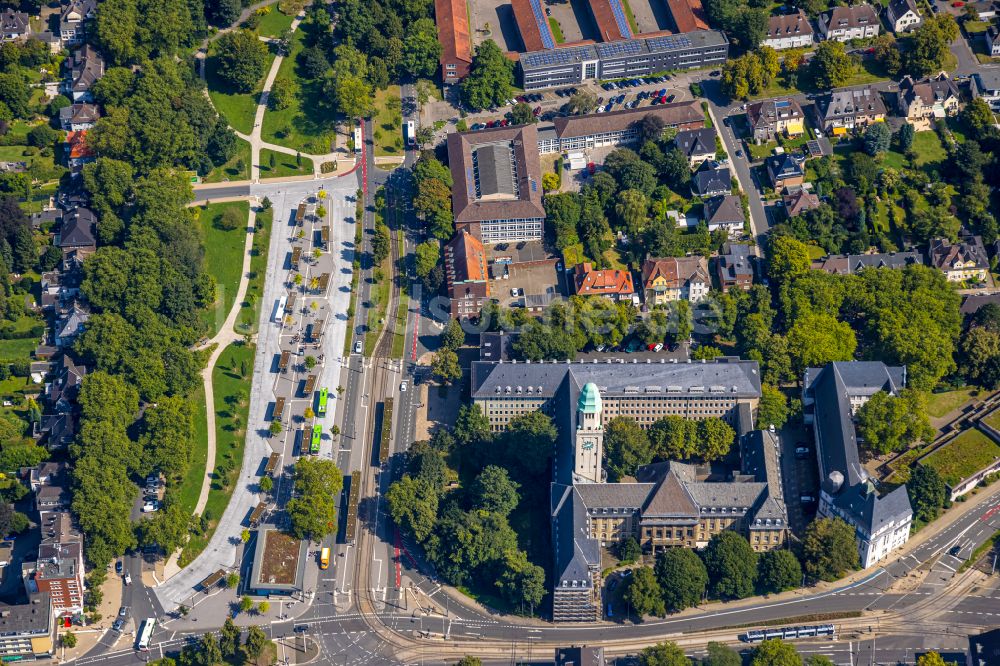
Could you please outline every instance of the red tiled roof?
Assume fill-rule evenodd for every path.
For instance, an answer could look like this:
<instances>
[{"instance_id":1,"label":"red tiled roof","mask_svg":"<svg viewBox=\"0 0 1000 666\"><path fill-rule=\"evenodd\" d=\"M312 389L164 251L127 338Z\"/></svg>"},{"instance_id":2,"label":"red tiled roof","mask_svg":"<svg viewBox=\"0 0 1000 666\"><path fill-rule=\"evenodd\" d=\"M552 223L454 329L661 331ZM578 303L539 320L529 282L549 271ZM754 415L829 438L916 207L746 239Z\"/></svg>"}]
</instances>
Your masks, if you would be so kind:
<instances>
[{"instance_id":1,"label":"red tiled roof","mask_svg":"<svg viewBox=\"0 0 1000 666\"><path fill-rule=\"evenodd\" d=\"M614 15L611 5L611 0L590 0L589 5L600 35L601 40L605 42L617 41L630 38L632 36L622 34L621 30Z\"/></svg>"},{"instance_id":2,"label":"red tiled roof","mask_svg":"<svg viewBox=\"0 0 1000 666\"><path fill-rule=\"evenodd\" d=\"M697 30L710 30L706 16L700 0L666 0L678 32L682 33L691 32Z\"/></svg>"},{"instance_id":3,"label":"red tiled roof","mask_svg":"<svg viewBox=\"0 0 1000 666\"><path fill-rule=\"evenodd\" d=\"M443 48L441 63L460 61L471 63L472 59L471 37L466 4L463 0L435 0L435 13L438 30L438 38Z\"/></svg>"},{"instance_id":4,"label":"red tiled roof","mask_svg":"<svg viewBox=\"0 0 1000 666\"><path fill-rule=\"evenodd\" d=\"M445 253L445 258L447 282L450 287L458 283L479 282L487 282L488 277L487 266L487 255L483 244L473 235L463 230L456 234L454 239L448 243Z\"/></svg>"},{"instance_id":5,"label":"red tiled roof","mask_svg":"<svg viewBox=\"0 0 1000 666\"><path fill-rule=\"evenodd\" d=\"M87 144L85 139L87 131L72 131L67 134L66 141L70 148L69 159L74 159L93 156L94 152Z\"/></svg>"},{"instance_id":6,"label":"red tiled roof","mask_svg":"<svg viewBox=\"0 0 1000 666\"><path fill-rule=\"evenodd\" d=\"M529 52L542 50L546 48L540 32L541 28L530 5L531 0L511 0L511 5L518 28L524 44L525 50Z\"/></svg>"},{"instance_id":7,"label":"red tiled roof","mask_svg":"<svg viewBox=\"0 0 1000 666\"><path fill-rule=\"evenodd\" d=\"M575 279L576 293L580 295L606 295L610 294L625 295L633 294L635 290L633 285L632 276L629 271L613 270L593 270L591 263L584 263L577 266L575 270Z\"/></svg>"}]
</instances>

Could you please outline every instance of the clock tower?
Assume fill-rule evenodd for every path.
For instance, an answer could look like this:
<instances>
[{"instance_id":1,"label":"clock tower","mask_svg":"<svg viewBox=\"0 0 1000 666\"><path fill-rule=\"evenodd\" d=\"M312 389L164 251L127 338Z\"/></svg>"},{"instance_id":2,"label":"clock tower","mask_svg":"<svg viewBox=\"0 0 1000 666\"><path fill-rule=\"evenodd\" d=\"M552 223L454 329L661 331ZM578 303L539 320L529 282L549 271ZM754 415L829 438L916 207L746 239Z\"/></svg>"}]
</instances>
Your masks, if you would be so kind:
<instances>
[{"instance_id":1,"label":"clock tower","mask_svg":"<svg viewBox=\"0 0 1000 666\"><path fill-rule=\"evenodd\" d=\"M578 402L577 424L575 446L575 458L574 475L583 481L603 482L603 469L602 464L603 442L602 403L598 388L594 383L588 383L582 389Z\"/></svg>"}]
</instances>

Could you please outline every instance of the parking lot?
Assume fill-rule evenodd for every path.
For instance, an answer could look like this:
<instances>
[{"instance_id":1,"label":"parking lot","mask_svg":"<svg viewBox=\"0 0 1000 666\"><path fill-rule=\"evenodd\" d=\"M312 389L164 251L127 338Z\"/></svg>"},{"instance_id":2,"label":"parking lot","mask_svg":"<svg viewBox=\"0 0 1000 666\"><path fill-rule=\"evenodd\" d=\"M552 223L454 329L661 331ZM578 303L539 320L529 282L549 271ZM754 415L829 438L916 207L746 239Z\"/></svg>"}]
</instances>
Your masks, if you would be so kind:
<instances>
[{"instance_id":1,"label":"parking lot","mask_svg":"<svg viewBox=\"0 0 1000 666\"><path fill-rule=\"evenodd\" d=\"M557 21L563 34L565 42L572 42L584 39L592 39L596 41L600 41L588 4L588 0L564 0L559 2L548 0L543 5L549 11L549 16Z\"/></svg>"},{"instance_id":2,"label":"parking lot","mask_svg":"<svg viewBox=\"0 0 1000 666\"><path fill-rule=\"evenodd\" d=\"M474 47L487 39L492 39L503 51L517 52L523 50L523 45L510 3L498 4L484 0L469 0L468 4L471 35Z\"/></svg>"},{"instance_id":3,"label":"parking lot","mask_svg":"<svg viewBox=\"0 0 1000 666\"><path fill-rule=\"evenodd\" d=\"M673 22L666 2L662 0L628 0L635 21L640 34L673 29Z\"/></svg>"},{"instance_id":4,"label":"parking lot","mask_svg":"<svg viewBox=\"0 0 1000 666\"><path fill-rule=\"evenodd\" d=\"M560 273L556 268L555 261L537 265L511 264L506 278L494 281L491 286L496 292L492 295L505 307L529 307L541 299L547 301L565 296L565 286Z\"/></svg>"}]
</instances>

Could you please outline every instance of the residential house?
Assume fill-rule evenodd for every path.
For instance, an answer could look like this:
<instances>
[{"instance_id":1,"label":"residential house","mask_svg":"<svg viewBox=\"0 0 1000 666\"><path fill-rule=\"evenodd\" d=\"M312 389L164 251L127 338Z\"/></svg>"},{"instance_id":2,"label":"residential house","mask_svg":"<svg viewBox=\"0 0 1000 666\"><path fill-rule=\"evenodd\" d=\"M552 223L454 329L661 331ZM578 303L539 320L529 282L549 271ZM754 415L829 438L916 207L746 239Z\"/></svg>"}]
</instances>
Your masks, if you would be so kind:
<instances>
[{"instance_id":1,"label":"residential house","mask_svg":"<svg viewBox=\"0 0 1000 666\"><path fill-rule=\"evenodd\" d=\"M937 77L916 81L907 75L900 83L897 98L898 112L919 131L931 129L933 121L958 114L960 103L959 92L954 82L943 72Z\"/></svg>"},{"instance_id":2,"label":"residential house","mask_svg":"<svg viewBox=\"0 0 1000 666\"><path fill-rule=\"evenodd\" d=\"M442 47L440 59L442 81L446 84L456 83L469 74L472 60L471 33L466 4L460 0L435 0L435 15L438 31L438 40Z\"/></svg>"},{"instance_id":3,"label":"residential house","mask_svg":"<svg viewBox=\"0 0 1000 666\"><path fill-rule=\"evenodd\" d=\"M729 194L708 198L704 203L704 217L710 232L719 229L724 229L731 235L741 233L745 225L745 219L744 212L740 197Z\"/></svg>"},{"instance_id":4,"label":"residential house","mask_svg":"<svg viewBox=\"0 0 1000 666\"><path fill-rule=\"evenodd\" d=\"M889 367L881 362L831 362L822 368L809 368L805 371L802 399L805 424L812 426L820 476L820 492L818 513L819 517L839 517L854 528L862 568L867 568L882 560L908 540L912 521L912 511L905 484L883 493L861 463L854 419L859 408L880 390L895 396L905 387L906 367Z\"/></svg>"},{"instance_id":5,"label":"residential house","mask_svg":"<svg viewBox=\"0 0 1000 666\"><path fill-rule=\"evenodd\" d=\"M1000 3L996 0L978 0L966 3L967 11L975 13L976 19L980 21L989 21L998 15L998 8L1000 8Z\"/></svg>"},{"instance_id":6,"label":"residential house","mask_svg":"<svg viewBox=\"0 0 1000 666\"><path fill-rule=\"evenodd\" d=\"M687 158L691 167L696 167L705 161L714 159L717 151L717 135L714 128L701 128L692 130L684 130L677 133L674 141L676 146Z\"/></svg>"},{"instance_id":7,"label":"residential house","mask_svg":"<svg viewBox=\"0 0 1000 666\"><path fill-rule=\"evenodd\" d=\"M451 305L451 316L456 319L477 318L483 306L489 299L490 293L486 251L482 243L468 231L462 230L446 245L444 259L446 284Z\"/></svg>"},{"instance_id":8,"label":"residential house","mask_svg":"<svg viewBox=\"0 0 1000 666\"><path fill-rule=\"evenodd\" d=\"M69 511L72 499L68 467L65 462L47 462L29 470L29 477L34 499L34 509L40 512Z\"/></svg>"},{"instance_id":9,"label":"residential house","mask_svg":"<svg viewBox=\"0 0 1000 666\"><path fill-rule=\"evenodd\" d=\"M796 100L789 98L776 98L752 103L747 106L746 114L754 140L757 144L764 143L774 140L781 134L788 136L798 136L804 133L804 114L800 105Z\"/></svg>"},{"instance_id":10,"label":"residential house","mask_svg":"<svg viewBox=\"0 0 1000 666\"><path fill-rule=\"evenodd\" d=\"M983 69L974 73L971 78L970 89L973 98L981 98L987 103L994 112L1000 111L1000 70L996 69Z\"/></svg>"},{"instance_id":11,"label":"residential house","mask_svg":"<svg viewBox=\"0 0 1000 666\"><path fill-rule=\"evenodd\" d=\"M93 84L103 77L105 69L105 62L100 53L89 44L85 44L75 51L71 55L66 61L69 72L68 91L69 95L74 102L91 102L93 98L90 91Z\"/></svg>"},{"instance_id":12,"label":"residential house","mask_svg":"<svg viewBox=\"0 0 1000 666\"><path fill-rule=\"evenodd\" d=\"M67 164L73 170L74 174L78 173L84 164L94 161L96 158L96 154L92 148L88 145L86 138L87 131L72 131L67 133L66 139L67 149Z\"/></svg>"},{"instance_id":13,"label":"residential house","mask_svg":"<svg viewBox=\"0 0 1000 666\"><path fill-rule=\"evenodd\" d=\"M82 104L73 104L60 110L59 115L61 128L68 132L80 132L92 129L100 117L100 113L96 105L80 103Z\"/></svg>"},{"instance_id":14,"label":"residential house","mask_svg":"<svg viewBox=\"0 0 1000 666\"><path fill-rule=\"evenodd\" d=\"M58 413L67 413L74 410L76 402L83 380L88 374L88 370L86 366L76 363L69 354L64 353L59 358L54 367L55 378L47 384L45 393L47 404Z\"/></svg>"},{"instance_id":15,"label":"residential house","mask_svg":"<svg viewBox=\"0 0 1000 666\"><path fill-rule=\"evenodd\" d=\"M0 13L0 42L5 42L18 40L26 37L31 34L31 28L28 14L23 12L18 12L8 7Z\"/></svg>"},{"instance_id":16,"label":"residential house","mask_svg":"<svg viewBox=\"0 0 1000 666\"><path fill-rule=\"evenodd\" d=\"M60 231L54 244L64 250L76 248L91 248L96 246L95 232L97 220L96 216L89 208L77 207L64 214L60 227Z\"/></svg>"},{"instance_id":17,"label":"residential house","mask_svg":"<svg viewBox=\"0 0 1000 666\"><path fill-rule=\"evenodd\" d=\"M98 0L71 0L68 5L64 8L60 17L60 36L62 41L69 44L75 44L83 41L85 33L85 22L96 17Z\"/></svg>"},{"instance_id":18,"label":"residential house","mask_svg":"<svg viewBox=\"0 0 1000 666\"><path fill-rule=\"evenodd\" d=\"M916 264L923 264L922 255L917 251L905 251L890 253L873 253L857 255L829 255L813 262L811 268L815 270L821 270L828 273L845 275L856 274L864 268L887 268L897 270Z\"/></svg>"},{"instance_id":19,"label":"residential house","mask_svg":"<svg viewBox=\"0 0 1000 666\"><path fill-rule=\"evenodd\" d=\"M587 262L577 265L573 270L573 281L575 293L582 296L591 295L603 296L615 301L622 300L637 300L632 277L630 271L613 269L599 270L594 269L591 263Z\"/></svg>"},{"instance_id":20,"label":"residential house","mask_svg":"<svg viewBox=\"0 0 1000 666\"><path fill-rule=\"evenodd\" d=\"M36 442L50 451L65 451L75 440L78 425L76 415L71 412L43 415L38 429Z\"/></svg>"},{"instance_id":21,"label":"residential house","mask_svg":"<svg viewBox=\"0 0 1000 666\"><path fill-rule=\"evenodd\" d=\"M449 134L447 142L449 161L453 179L452 202L456 231L467 230L482 243L516 242L542 239L545 213L542 203L542 191L537 132L535 125L523 125Z\"/></svg>"},{"instance_id":22,"label":"residential house","mask_svg":"<svg viewBox=\"0 0 1000 666\"><path fill-rule=\"evenodd\" d=\"M74 303L68 311L60 315L56 322L55 337L56 347L63 349L70 347L85 329L90 315L88 311L84 309L78 304Z\"/></svg>"},{"instance_id":23,"label":"residential house","mask_svg":"<svg viewBox=\"0 0 1000 666\"><path fill-rule=\"evenodd\" d=\"M57 628L56 618L52 610L51 596L46 593L29 595L27 602L14 604L0 603L0 653L6 663L41 660L50 660L55 654Z\"/></svg>"},{"instance_id":24,"label":"residential house","mask_svg":"<svg viewBox=\"0 0 1000 666\"><path fill-rule=\"evenodd\" d=\"M804 173L801 161L786 153L782 153L765 158L765 166L770 180L775 190L780 191L788 187L804 184Z\"/></svg>"},{"instance_id":25,"label":"residential house","mask_svg":"<svg viewBox=\"0 0 1000 666\"><path fill-rule=\"evenodd\" d=\"M692 189L695 194L704 197L716 196L730 193L732 188L732 174L728 167L713 161L707 161L702 163L692 177Z\"/></svg>"},{"instance_id":26,"label":"residential house","mask_svg":"<svg viewBox=\"0 0 1000 666\"><path fill-rule=\"evenodd\" d=\"M753 282L753 269L750 262L750 248L747 244L727 243L723 246L722 252L715 260L716 275L721 291L726 292L733 288L745 290L749 290Z\"/></svg>"},{"instance_id":27,"label":"residential house","mask_svg":"<svg viewBox=\"0 0 1000 666\"><path fill-rule=\"evenodd\" d=\"M820 204L819 197L813 193L801 187L795 188L793 192L784 195L782 199L784 206L786 215L790 218L800 215L806 211L817 208Z\"/></svg>"},{"instance_id":28,"label":"residential house","mask_svg":"<svg viewBox=\"0 0 1000 666\"><path fill-rule=\"evenodd\" d=\"M1000 291L993 293L980 293L966 294L963 299L960 309L960 314L964 317L974 314L981 308L988 304L994 304L1000 306Z\"/></svg>"},{"instance_id":29,"label":"residential house","mask_svg":"<svg viewBox=\"0 0 1000 666\"><path fill-rule=\"evenodd\" d=\"M73 525L71 512L64 510L39 512L39 528L41 532L41 542L38 547L36 562L22 562L22 577L28 594L48 593L51 597L53 613L58 617L77 617L83 614L84 581L83 536Z\"/></svg>"},{"instance_id":30,"label":"residential house","mask_svg":"<svg viewBox=\"0 0 1000 666\"><path fill-rule=\"evenodd\" d=\"M646 306L650 307L680 300L686 300L693 303L699 302L706 297L711 287L707 261L701 256L686 257L650 258L644 262L641 272Z\"/></svg>"},{"instance_id":31,"label":"residential house","mask_svg":"<svg viewBox=\"0 0 1000 666\"><path fill-rule=\"evenodd\" d=\"M864 39L878 36L880 23L874 8L869 4L859 4L851 6L837 6L819 16L818 23L820 31L825 39L844 42L856 39Z\"/></svg>"},{"instance_id":32,"label":"residential house","mask_svg":"<svg viewBox=\"0 0 1000 666\"><path fill-rule=\"evenodd\" d=\"M864 128L873 123L885 121L887 110L878 91L868 85L860 88L834 90L820 96L816 101L815 107L818 124L830 136L839 136L857 128Z\"/></svg>"},{"instance_id":33,"label":"residential house","mask_svg":"<svg viewBox=\"0 0 1000 666\"><path fill-rule=\"evenodd\" d=\"M995 25L990 25L987 30L983 32L987 54L993 57L1000 57L1000 32Z\"/></svg>"},{"instance_id":34,"label":"residential house","mask_svg":"<svg viewBox=\"0 0 1000 666\"><path fill-rule=\"evenodd\" d=\"M885 9L886 19L893 32L898 33L906 32L915 28L921 24L922 19L917 6L915 0L889 0Z\"/></svg>"},{"instance_id":35,"label":"residential house","mask_svg":"<svg viewBox=\"0 0 1000 666\"><path fill-rule=\"evenodd\" d=\"M814 32L810 21L805 13L800 8L797 13L774 16L769 17L766 37L760 44L778 50L793 48L804 48L812 45Z\"/></svg>"},{"instance_id":36,"label":"residential house","mask_svg":"<svg viewBox=\"0 0 1000 666\"><path fill-rule=\"evenodd\" d=\"M968 280L984 281L989 271L989 261L980 236L965 236L956 243L952 244L949 240L940 238L930 240L929 255L931 265L941 270L949 281L961 282Z\"/></svg>"}]
</instances>

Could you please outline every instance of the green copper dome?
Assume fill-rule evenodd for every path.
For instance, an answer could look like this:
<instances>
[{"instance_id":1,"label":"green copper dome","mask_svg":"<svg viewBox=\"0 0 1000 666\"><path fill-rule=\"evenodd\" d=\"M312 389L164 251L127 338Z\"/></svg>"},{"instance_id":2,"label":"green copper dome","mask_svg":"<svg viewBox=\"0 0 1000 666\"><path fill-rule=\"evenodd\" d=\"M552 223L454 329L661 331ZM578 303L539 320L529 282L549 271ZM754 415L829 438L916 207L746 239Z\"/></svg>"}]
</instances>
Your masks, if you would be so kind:
<instances>
[{"instance_id":1,"label":"green copper dome","mask_svg":"<svg viewBox=\"0 0 1000 666\"><path fill-rule=\"evenodd\" d=\"M601 399L598 388L594 383L587 383L582 390L578 402L578 411L585 413L597 413L601 411L602 407Z\"/></svg>"}]
</instances>

